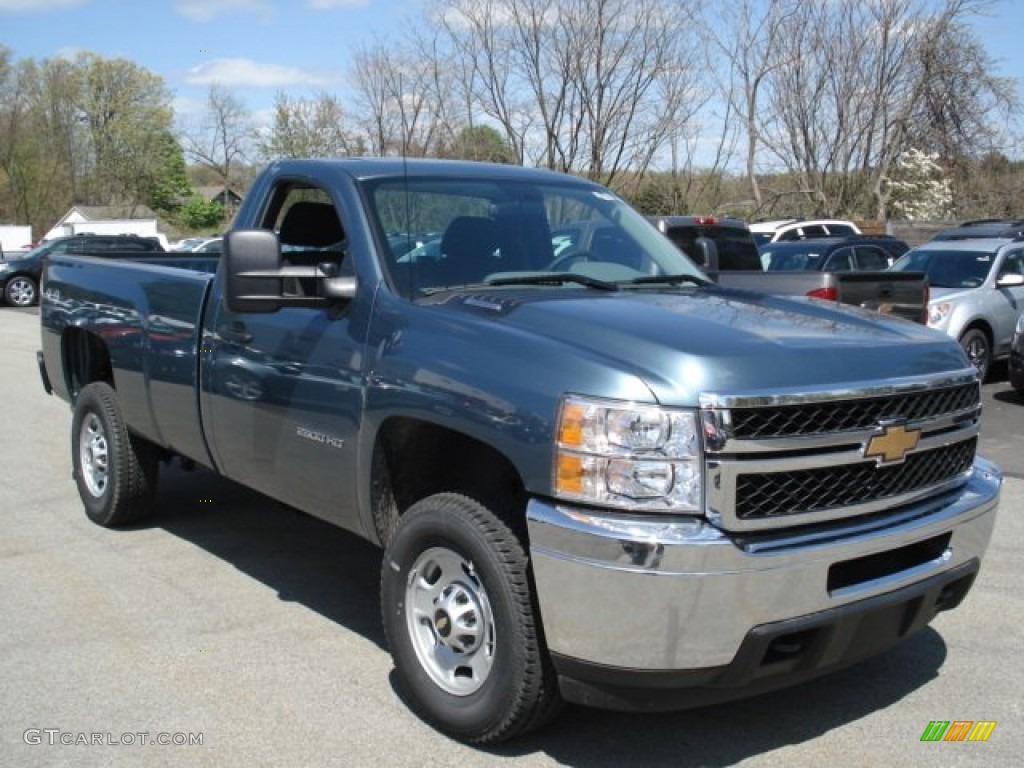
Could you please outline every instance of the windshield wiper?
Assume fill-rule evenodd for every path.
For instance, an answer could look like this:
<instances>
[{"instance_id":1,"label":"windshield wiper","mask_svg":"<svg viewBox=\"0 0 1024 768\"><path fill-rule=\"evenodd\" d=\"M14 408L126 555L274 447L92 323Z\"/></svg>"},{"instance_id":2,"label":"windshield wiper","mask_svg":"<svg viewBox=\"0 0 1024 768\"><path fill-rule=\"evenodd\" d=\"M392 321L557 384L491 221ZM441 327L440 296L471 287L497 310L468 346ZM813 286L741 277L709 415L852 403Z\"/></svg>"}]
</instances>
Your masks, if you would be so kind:
<instances>
[{"instance_id":1,"label":"windshield wiper","mask_svg":"<svg viewBox=\"0 0 1024 768\"><path fill-rule=\"evenodd\" d=\"M552 273L538 273L497 277L487 280L486 284L490 286L523 285L561 285L567 283L574 283L590 288L608 291L619 291L618 284L576 273L564 272L554 272Z\"/></svg>"},{"instance_id":2,"label":"windshield wiper","mask_svg":"<svg viewBox=\"0 0 1024 768\"><path fill-rule=\"evenodd\" d=\"M659 284L666 283L664 284L676 285L682 283L690 283L697 286L712 286L714 283L706 279L690 274L676 274L672 275L652 275L639 277L625 282L629 285Z\"/></svg>"}]
</instances>

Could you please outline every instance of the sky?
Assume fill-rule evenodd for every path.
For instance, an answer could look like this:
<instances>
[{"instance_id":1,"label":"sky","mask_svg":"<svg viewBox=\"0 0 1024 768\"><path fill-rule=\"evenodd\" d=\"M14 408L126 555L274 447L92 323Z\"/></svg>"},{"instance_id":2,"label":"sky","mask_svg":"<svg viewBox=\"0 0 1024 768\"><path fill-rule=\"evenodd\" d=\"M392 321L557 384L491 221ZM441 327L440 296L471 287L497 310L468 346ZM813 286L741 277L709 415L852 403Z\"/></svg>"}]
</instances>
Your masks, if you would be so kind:
<instances>
[{"instance_id":1,"label":"sky","mask_svg":"<svg viewBox=\"0 0 1024 768\"><path fill-rule=\"evenodd\" d=\"M398 39L417 11L419 0L0 0L0 43L12 50L15 58L43 59L89 51L107 58L126 58L162 77L173 95L176 114L183 123L201 116L209 84L218 82L228 87L258 118L269 119L277 91L298 98L328 92L343 98L348 93L347 70L357 49L390 39ZM1024 23L1024 0L996 0L991 15L975 20L976 33L998 65L998 73L1018 79L1018 90L1024 102L1024 56L1020 55L1020 38Z\"/></svg>"},{"instance_id":2,"label":"sky","mask_svg":"<svg viewBox=\"0 0 1024 768\"><path fill-rule=\"evenodd\" d=\"M12 50L14 59L44 59L87 51L109 58L125 58L162 77L174 97L175 113L184 118L201 115L210 83L217 82L227 87L257 115L269 115L276 93L282 91L294 97L311 96L324 91L342 96L348 88L347 73L354 51L394 36L415 12L418 0L0 0L0 44Z\"/></svg>"}]
</instances>

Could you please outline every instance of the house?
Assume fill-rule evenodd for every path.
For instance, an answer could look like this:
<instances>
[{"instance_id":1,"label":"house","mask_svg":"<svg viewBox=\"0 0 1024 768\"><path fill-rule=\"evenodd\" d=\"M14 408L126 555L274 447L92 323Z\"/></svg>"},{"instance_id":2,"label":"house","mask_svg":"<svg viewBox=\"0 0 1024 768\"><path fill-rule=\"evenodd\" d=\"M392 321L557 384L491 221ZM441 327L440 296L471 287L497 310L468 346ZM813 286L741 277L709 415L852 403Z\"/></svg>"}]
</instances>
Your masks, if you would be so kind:
<instances>
[{"instance_id":1,"label":"house","mask_svg":"<svg viewBox=\"0 0 1024 768\"><path fill-rule=\"evenodd\" d=\"M146 236L154 236L158 235L157 217L154 211L145 205L105 206L75 205L42 237L44 241L59 237L93 231L105 234L136 234Z\"/></svg>"},{"instance_id":2,"label":"house","mask_svg":"<svg viewBox=\"0 0 1024 768\"><path fill-rule=\"evenodd\" d=\"M242 196L235 191L234 189L220 185L213 186L201 186L195 188L196 194L205 200L211 202L218 202L224 207L225 211L233 212L237 210L242 200Z\"/></svg>"}]
</instances>

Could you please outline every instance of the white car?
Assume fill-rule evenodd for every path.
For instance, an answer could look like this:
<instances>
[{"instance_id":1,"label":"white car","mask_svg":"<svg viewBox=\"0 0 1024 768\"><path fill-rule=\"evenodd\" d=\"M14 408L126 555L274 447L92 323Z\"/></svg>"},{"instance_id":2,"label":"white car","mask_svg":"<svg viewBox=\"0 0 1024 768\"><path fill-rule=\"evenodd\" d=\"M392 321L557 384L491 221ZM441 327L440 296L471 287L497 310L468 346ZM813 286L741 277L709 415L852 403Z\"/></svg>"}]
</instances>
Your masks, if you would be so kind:
<instances>
[{"instance_id":1,"label":"white car","mask_svg":"<svg viewBox=\"0 0 1024 768\"><path fill-rule=\"evenodd\" d=\"M758 247L773 242L810 239L812 238L845 236L862 234L861 230L852 221L828 219L786 219L757 222L748 225Z\"/></svg>"}]
</instances>

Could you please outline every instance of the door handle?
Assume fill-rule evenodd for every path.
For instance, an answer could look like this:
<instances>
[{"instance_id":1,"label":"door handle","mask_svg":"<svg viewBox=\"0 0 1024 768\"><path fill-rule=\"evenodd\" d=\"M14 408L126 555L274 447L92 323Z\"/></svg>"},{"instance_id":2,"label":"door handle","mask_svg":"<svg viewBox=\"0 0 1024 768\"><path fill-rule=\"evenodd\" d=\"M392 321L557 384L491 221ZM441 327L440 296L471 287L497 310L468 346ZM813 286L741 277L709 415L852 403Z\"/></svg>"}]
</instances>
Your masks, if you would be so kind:
<instances>
[{"instance_id":1,"label":"door handle","mask_svg":"<svg viewBox=\"0 0 1024 768\"><path fill-rule=\"evenodd\" d=\"M253 339L253 335L247 331L244 323L236 321L228 325L223 325L218 328L217 335L222 339L230 343L237 344L243 346L248 345Z\"/></svg>"}]
</instances>

